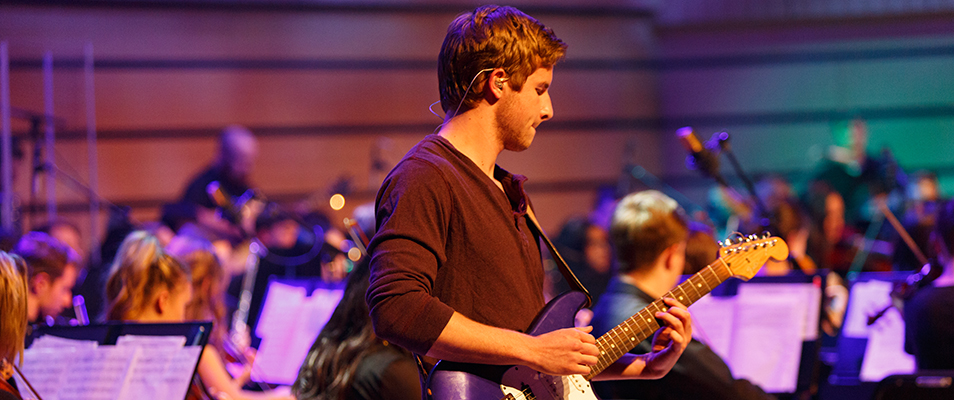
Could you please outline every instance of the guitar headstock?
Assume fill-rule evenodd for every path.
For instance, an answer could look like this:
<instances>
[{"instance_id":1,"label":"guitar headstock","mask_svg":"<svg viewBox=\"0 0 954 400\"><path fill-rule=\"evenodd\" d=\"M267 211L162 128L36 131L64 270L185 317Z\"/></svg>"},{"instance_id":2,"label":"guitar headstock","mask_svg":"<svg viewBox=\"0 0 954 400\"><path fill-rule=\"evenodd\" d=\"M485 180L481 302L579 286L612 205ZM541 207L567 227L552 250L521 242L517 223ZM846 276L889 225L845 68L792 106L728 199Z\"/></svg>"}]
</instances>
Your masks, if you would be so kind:
<instances>
[{"instance_id":1,"label":"guitar headstock","mask_svg":"<svg viewBox=\"0 0 954 400\"><path fill-rule=\"evenodd\" d=\"M752 278L770 258L777 260L783 260L788 257L789 251L787 244L780 238L766 235L760 237L755 235L741 236L721 242L720 258L731 272L733 276L745 280Z\"/></svg>"}]
</instances>

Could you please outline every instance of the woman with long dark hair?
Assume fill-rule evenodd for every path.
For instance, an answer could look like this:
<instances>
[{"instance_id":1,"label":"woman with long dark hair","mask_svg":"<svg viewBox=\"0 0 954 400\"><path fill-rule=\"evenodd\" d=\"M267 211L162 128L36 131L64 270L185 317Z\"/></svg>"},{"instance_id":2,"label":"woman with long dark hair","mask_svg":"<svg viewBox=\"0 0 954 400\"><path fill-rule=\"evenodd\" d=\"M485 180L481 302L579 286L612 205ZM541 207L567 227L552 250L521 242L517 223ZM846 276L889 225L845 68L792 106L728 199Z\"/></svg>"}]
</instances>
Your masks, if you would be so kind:
<instances>
[{"instance_id":1,"label":"woman with long dark hair","mask_svg":"<svg viewBox=\"0 0 954 400\"><path fill-rule=\"evenodd\" d=\"M357 265L350 275L343 297L306 356L292 390L298 400L391 399L420 400L421 391L416 364L409 352L376 337L373 330L365 297L369 284L369 269L366 261Z\"/></svg>"}]
</instances>

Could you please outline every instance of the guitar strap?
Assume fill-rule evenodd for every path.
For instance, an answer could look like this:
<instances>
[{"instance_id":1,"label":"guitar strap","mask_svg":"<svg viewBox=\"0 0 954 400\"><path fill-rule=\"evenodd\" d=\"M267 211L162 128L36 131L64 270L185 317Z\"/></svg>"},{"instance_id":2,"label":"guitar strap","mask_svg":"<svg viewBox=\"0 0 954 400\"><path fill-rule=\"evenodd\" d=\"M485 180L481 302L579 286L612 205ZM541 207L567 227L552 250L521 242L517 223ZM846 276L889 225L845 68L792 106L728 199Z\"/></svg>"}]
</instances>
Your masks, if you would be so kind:
<instances>
[{"instance_id":1,"label":"guitar strap","mask_svg":"<svg viewBox=\"0 0 954 400\"><path fill-rule=\"evenodd\" d=\"M527 216L530 223L528 224L542 239L546 245L554 261L557 265L562 275L572 290L583 292L586 296L586 302L582 307L590 307L592 304L592 298L587 290L578 279L554 246L543 230L536 218L531 208L527 206Z\"/></svg>"}]
</instances>

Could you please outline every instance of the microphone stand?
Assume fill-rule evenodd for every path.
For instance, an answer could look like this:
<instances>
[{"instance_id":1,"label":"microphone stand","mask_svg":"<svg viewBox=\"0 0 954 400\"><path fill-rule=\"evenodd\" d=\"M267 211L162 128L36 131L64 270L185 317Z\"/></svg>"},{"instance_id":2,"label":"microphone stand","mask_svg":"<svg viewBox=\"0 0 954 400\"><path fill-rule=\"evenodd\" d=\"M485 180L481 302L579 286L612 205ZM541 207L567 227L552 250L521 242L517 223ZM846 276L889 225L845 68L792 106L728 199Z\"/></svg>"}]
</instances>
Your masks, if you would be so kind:
<instances>
[{"instance_id":1,"label":"microphone stand","mask_svg":"<svg viewBox=\"0 0 954 400\"><path fill-rule=\"evenodd\" d=\"M119 206L104 198L80 181L54 164L48 163L41 163L37 168L38 172L46 172L50 173L49 175L73 188L75 191L83 194L91 201L95 199L111 208L119 209ZM99 249L90 249L98 251L89 251L89 261L90 265L99 265L101 262ZM32 202L28 205L31 213L37 205Z\"/></svg>"},{"instance_id":2,"label":"microphone stand","mask_svg":"<svg viewBox=\"0 0 954 400\"><path fill-rule=\"evenodd\" d=\"M714 137L718 142L719 147L729 160L737 174L743 182L746 188L753 200L756 208L755 212L759 225L765 228L769 228L768 210L760 197L756 193L754 185L745 172L732 150L729 140L729 136L727 132L721 132ZM720 177L716 180L725 186L724 180L719 180Z\"/></svg>"}]
</instances>

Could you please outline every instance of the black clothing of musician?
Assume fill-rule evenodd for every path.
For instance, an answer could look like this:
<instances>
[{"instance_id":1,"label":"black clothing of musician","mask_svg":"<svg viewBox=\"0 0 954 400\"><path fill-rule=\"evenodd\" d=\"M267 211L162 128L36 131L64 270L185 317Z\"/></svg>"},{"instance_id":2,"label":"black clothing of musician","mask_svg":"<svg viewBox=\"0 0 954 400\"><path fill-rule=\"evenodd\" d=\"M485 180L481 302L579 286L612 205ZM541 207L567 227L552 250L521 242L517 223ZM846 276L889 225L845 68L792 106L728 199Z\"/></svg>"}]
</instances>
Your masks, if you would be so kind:
<instances>
[{"instance_id":1,"label":"black clothing of musician","mask_svg":"<svg viewBox=\"0 0 954 400\"><path fill-rule=\"evenodd\" d=\"M184 191L182 195L181 201L207 208L217 208L207 191L209 184L213 182L218 182L223 192L232 198L236 198L243 195L250 187L244 182L238 181L229 177L222 167L214 165L209 167L201 173L194 177Z\"/></svg>"},{"instance_id":2,"label":"black clothing of musician","mask_svg":"<svg viewBox=\"0 0 954 400\"><path fill-rule=\"evenodd\" d=\"M954 370L954 286L935 287L929 286L918 291L904 306L905 332L905 351L914 355L918 370Z\"/></svg>"},{"instance_id":3,"label":"black clothing of musician","mask_svg":"<svg viewBox=\"0 0 954 400\"><path fill-rule=\"evenodd\" d=\"M726 363L710 348L696 339L692 339L681 357L667 375L657 380L638 380L595 382L593 386L596 392L604 399L632 398L637 394L640 400L670 400L715 399L737 400L754 399L774 399L760 388L745 379L735 379ZM615 277L594 308L593 322L594 334L601 335L632 316L655 300L636 287ZM651 339L646 339L630 352L639 354L648 353L651 349Z\"/></svg>"}]
</instances>

